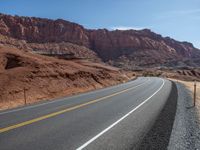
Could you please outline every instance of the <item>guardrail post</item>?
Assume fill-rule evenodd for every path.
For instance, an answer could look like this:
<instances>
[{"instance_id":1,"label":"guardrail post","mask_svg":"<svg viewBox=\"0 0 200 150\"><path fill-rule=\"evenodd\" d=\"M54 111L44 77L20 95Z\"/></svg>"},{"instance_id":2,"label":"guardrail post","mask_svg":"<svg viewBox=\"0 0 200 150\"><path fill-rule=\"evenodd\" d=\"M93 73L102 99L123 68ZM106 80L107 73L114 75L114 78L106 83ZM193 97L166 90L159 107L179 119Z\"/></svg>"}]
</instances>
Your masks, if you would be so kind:
<instances>
[{"instance_id":1,"label":"guardrail post","mask_svg":"<svg viewBox=\"0 0 200 150\"><path fill-rule=\"evenodd\" d=\"M194 103L194 108L196 105L196 79L194 82L194 97L193 95Z\"/></svg>"}]
</instances>

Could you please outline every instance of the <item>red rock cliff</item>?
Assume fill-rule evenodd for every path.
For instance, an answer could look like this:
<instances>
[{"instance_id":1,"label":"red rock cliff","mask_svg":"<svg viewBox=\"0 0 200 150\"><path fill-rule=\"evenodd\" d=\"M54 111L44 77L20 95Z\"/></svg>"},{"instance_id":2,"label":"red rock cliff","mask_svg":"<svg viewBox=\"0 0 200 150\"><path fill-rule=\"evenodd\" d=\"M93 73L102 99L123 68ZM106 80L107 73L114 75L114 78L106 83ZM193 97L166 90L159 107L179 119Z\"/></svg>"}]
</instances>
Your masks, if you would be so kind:
<instances>
[{"instance_id":1,"label":"red rock cliff","mask_svg":"<svg viewBox=\"0 0 200 150\"><path fill-rule=\"evenodd\" d=\"M56 43L63 42L69 42L75 44L84 46L91 49L95 51L102 60L107 61L113 61L124 58L128 59L131 61L141 59L145 59L147 60L154 59L152 63L158 63L163 61L163 60L167 61L171 59L194 58L199 58L200 54L199 50L194 47L191 43L183 42L179 42L173 39L169 38L165 38L160 35L153 32L147 29L142 30L138 31L134 30L120 31L121 30L109 31L105 29L91 30L85 29L83 26L60 19L56 20L45 19L30 17L22 17L0 14L0 34L4 35L21 40L25 40L30 43L43 43L52 42Z\"/></svg>"}]
</instances>

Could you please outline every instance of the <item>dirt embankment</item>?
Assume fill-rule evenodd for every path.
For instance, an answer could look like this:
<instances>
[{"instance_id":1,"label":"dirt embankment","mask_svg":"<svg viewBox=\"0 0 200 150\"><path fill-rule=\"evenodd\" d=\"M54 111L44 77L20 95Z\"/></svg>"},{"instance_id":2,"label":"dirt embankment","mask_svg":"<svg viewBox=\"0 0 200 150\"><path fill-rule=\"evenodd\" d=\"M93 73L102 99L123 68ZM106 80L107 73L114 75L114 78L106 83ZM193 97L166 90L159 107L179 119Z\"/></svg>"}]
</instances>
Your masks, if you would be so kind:
<instances>
[{"instance_id":1,"label":"dirt embankment","mask_svg":"<svg viewBox=\"0 0 200 150\"><path fill-rule=\"evenodd\" d=\"M104 64L93 63L88 61L78 60L71 61L69 60L63 60L55 58L33 54L27 51L27 52L11 47L0 46L0 109L5 109L14 107L19 106L24 104L24 88L26 91L27 103L32 103L61 96L74 94L108 86L116 84L128 80L128 78L121 73L117 68L107 66Z\"/></svg>"}]
</instances>

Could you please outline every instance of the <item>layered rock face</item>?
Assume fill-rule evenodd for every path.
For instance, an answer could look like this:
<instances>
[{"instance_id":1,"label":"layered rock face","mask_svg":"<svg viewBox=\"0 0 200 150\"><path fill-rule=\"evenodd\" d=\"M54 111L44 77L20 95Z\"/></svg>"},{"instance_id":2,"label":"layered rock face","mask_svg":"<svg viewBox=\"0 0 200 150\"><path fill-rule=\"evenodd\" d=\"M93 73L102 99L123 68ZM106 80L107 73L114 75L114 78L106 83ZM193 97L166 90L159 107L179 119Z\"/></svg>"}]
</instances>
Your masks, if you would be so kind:
<instances>
[{"instance_id":1,"label":"layered rock face","mask_svg":"<svg viewBox=\"0 0 200 150\"><path fill-rule=\"evenodd\" d=\"M134 30L121 31L119 30L114 31L102 30L91 31L90 38L93 42L92 41L92 46L91 48L95 50L100 54L101 54L104 59L108 60L111 58L118 58L119 56L132 54L134 52L138 50L146 52L148 49L151 54L151 50L155 50L159 53L161 52L166 56L170 55L174 55L186 57L195 57L194 53L198 53L198 56L200 56L197 50L191 43L183 42L179 42L167 37L168 38L163 38L161 35L154 33L147 29L146 29L138 31Z\"/></svg>"},{"instance_id":2,"label":"layered rock face","mask_svg":"<svg viewBox=\"0 0 200 150\"><path fill-rule=\"evenodd\" d=\"M25 40L30 43L39 43L54 42L59 43L64 41L67 42L75 43L75 44L88 46L88 44L89 46L87 34L86 36L84 32L86 30L81 26L80 25L59 19L54 21L53 20L37 18L21 17L16 16L14 17L9 15L5 15L1 14L0 17L0 33L4 35L9 36L16 39Z\"/></svg>"},{"instance_id":3,"label":"layered rock face","mask_svg":"<svg viewBox=\"0 0 200 150\"><path fill-rule=\"evenodd\" d=\"M55 20L36 18L12 16L0 14L0 34L20 40L24 40L28 43L45 44L43 43L63 43L61 42L70 43L85 47L89 50L93 50L97 55L101 59L105 62L109 62L110 64L119 66L123 67L132 66L148 66L173 65L172 62L176 61L176 64L181 64L186 65L183 61L200 59L200 51L194 47L191 43L177 41L168 37L165 38L158 34L154 33L148 29L140 30L141 31L131 30L123 31L117 30L113 31L109 31L105 29L93 30L86 29L82 26L61 19ZM186 64L199 65L198 63L193 62ZM46 44L46 50L48 50L48 45ZM43 47L40 45L38 46L32 46L35 47Z\"/></svg>"}]
</instances>

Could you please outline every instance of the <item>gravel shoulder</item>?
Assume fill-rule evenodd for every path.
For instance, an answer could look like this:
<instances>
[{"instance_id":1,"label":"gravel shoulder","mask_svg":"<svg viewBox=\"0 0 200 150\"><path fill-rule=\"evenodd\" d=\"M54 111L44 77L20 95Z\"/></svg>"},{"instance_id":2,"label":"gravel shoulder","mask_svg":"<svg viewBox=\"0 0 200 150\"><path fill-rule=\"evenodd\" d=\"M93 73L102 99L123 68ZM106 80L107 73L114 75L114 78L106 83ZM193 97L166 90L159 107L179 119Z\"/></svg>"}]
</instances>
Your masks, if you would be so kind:
<instances>
[{"instance_id":1,"label":"gravel shoulder","mask_svg":"<svg viewBox=\"0 0 200 150\"><path fill-rule=\"evenodd\" d=\"M193 98L194 82L188 82L179 80L169 79L174 81L171 93L167 102L164 108L158 117L154 125L143 140L139 148L140 150L153 149L158 150L162 149L175 150L200 150L200 83L197 81L197 94L196 107L193 107Z\"/></svg>"},{"instance_id":2,"label":"gravel shoulder","mask_svg":"<svg viewBox=\"0 0 200 150\"><path fill-rule=\"evenodd\" d=\"M168 147L168 150L196 150L200 149L200 83L197 83L197 98L196 107L191 107L193 104L193 82L188 82L176 80L176 84L178 91L178 98L177 109L172 131Z\"/></svg>"}]
</instances>

